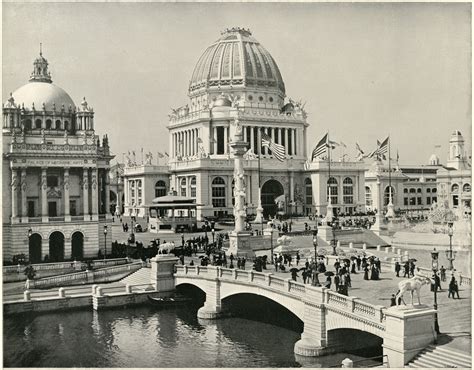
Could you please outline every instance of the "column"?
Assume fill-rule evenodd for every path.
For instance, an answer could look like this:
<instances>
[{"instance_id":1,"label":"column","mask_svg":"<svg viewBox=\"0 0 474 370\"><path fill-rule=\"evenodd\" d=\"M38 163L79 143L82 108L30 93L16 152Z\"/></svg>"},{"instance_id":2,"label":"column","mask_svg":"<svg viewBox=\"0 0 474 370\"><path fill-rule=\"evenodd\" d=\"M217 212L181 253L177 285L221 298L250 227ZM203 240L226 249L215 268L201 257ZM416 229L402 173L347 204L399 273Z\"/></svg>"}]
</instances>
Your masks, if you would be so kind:
<instances>
[{"instance_id":1,"label":"column","mask_svg":"<svg viewBox=\"0 0 474 370\"><path fill-rule=\"evenodd\" d=\"M92 220L98 220L98 170L97 168L93 168L91 174L91 191L92 213Z\"/></svg>"},{"instance_id":2,"label":"column","mask_svg":"<svg viewBox=\"0 0 474 370\"><path fill-rule=\"evenodd\" d=\"M13 168L12 169L12 179L11 183L12 203L12 221L13 223L15 218L16 219L18 215L18 206L17 191L18 187L17 170Z\"/></svg>"},{"instance_id":3,"label":"column","mask_svg":"<svg viewBox=\"0 0 474 370\"><path fill-rule=\"evenodd\" d=\"M297 129L293 129L293 154L296 155L299 153L296 150L297 147L298 149L297 141L298 143L298 139L297 135L298 131Z\"/></svg>"},{"instance_id":4,"label":"column","mask_svg":"<svg viewBox=\"0 0 474 370\"><path fill-rule=\"evenodd\" d=\"M243 133L244 141L247 142L248 142L247 131L247 126L243 126L242 129L243 127Z\"/></svg>"},{"instance_id":5,"label":"column","mask_svg":"<svg viewBox=\"0 0 474 370\"><path fill-rule=\"evenodd\" d=\"M276 130L277 134L277 140L278 144L280 144L283 142L281 141L282 137L281 133L282 129L281 128L277 128Z\"/></svg>"},{"instance_id":6,"label":"column","mask_svg":"<svg viewBox=\"0 0 474 370\"><path fill-rule=\"evenodd\" d=\"M213 130L214 134L213 135L213 154L217 154L217 127L214 127Z\"/></svg>"},{"instance_id":7,"label":"column","mask_svg":"<svg viewBox=\"0 0 474 370\"><path fill-rule=\"evenodd\" d=\"M257 127L257 153L258 155L262 154L261 145L261 131L259 127Z\"/></svg>"},{"instance_id":8,"label":"column","mask_svg":"<svg viewBox=\"0 0 474 370\"><path fill-rule=\"evenodd\" d=\"M109 170L105 170L105 209L106 219L107 219L111 218L110 207L110 175L109 177L110 172ZM118 191L117 193L117 198L118 196Z\"/></svg>"},{"instance_id":9,"label":"column","mask_svg":"<svg viewBox=\"0 0 474 370\"><path fill-rule=\"evenodd\" d=\"M224 126L224 154L228 154L228 132L227 127Z\"/></svg>"},{"instance_id":10,"label":"column","mask_svg":"<svg viewBox=\"0 0 474 370\"><path fill-rule=\"evenodd\" d=\"M88 195L89 193L88 168L83 168L83 207L84 221L90 221L89 206L89 197Z\"/></svg>"},{"instance_id":11,"label":"column","mask_svg":"<svg viewBox=\"0 0 474 370\"><path fill-rule=\"evenodd\" d=\"M253 153L256 153L255 142L255 131L253 126L250 126L250 140L251 140L250 144L250 148L251 148Z\"/></svg>"},{"instance_id":12,"label":"column","mask_svg":"<svg viewBox=\"0 0 474 370\"><path fill-rule=\"evenodd\" d=\"M41 214L42 216L42 222L48 222L48 212L47 191L47 168L43 166L41 176L41 190L42 210Z\"/></svg>"},{"instance_id":13,"label":"column","mask_svg":"<svg viewBox=\"0 0 474 370\"><path fill-rule=\"evenodd\" d=\"M268 155L269 153L269 151L267 147L266 146L262 146L262 154L264 155ZM268 134L268 129L266 126L264 129L264 132L267 136Z\"/></svg>"},{"instance_id":14,"label":"column","mask_svg":"<svg viewBox=\"0 0 474 370\"><path fill-rule=\"evenodd\" d=\"M21 169L21 180L20 184L21 194L21 210L22 222L28 222L27 203L27 193L26 172L26 168Z\"/></svg>"},{"instance_id":15,"label":"column","mask_svg":"<svg viewBox=\"0 0 474 370\"><path fill-rule=\"evenodd\" d=\"M288 133L288 129L284 128L283 130L285 131L283 133L285 136L284 135L285 139L285 155L288 155L289 154L289 150L288 139L289 138Z\"/></svg>"},{"instance_id":16,"label":"column","mask_svg":"<svg viewBox=\"0 0 474 370\"><path fill-rule=\"evenodd\" d=\"M65 221L67 222L71 220L70 213L70 203L69 182L69 168L65 166L64 171L64 211Z\"/></svg>"}]
</instances>

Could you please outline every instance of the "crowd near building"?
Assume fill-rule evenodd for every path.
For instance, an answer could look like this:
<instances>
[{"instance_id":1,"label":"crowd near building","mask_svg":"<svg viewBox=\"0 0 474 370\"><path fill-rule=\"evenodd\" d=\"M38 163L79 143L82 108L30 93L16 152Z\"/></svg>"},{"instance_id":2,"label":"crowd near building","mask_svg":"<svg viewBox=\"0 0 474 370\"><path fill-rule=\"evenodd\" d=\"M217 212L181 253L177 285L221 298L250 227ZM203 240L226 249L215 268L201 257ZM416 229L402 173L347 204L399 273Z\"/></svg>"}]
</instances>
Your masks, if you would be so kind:
<instances>
[{"instance_id":1,"label":"crowd near building","mask_svg":"<svg viewBox=\"0 0 474 370\"><path fill-rule=\"evenodd\" d=\"M107 234L104 226L113 217L122 216L146 219L162 217L204 219L208 217L227 217L233 214L233 188L234 166L230 145L236 129L241 128L248 150L244 157L245 207L248 215L255 215L261 205L265 218L285 214L322 216L326 214L329 200L335 214L354 214L377 210L385 212L391 199L396 212L424 211L440 201L448 206L471 208L471 166L462 134L456 130L450 138L447 164L443 166L434 154L426 165L402 166L380 142L372 155L367 155L358 147L359 157L351 161L344 152L345 144L326 137L324 155L314 156L313 145L320 139L307 136L309 124L303 102L288 97L282 76L275 60L247 29L233 28L224 31L218 40L210 45L199 58L192 74L188 90L188 103L171 111L167 128L169 132L169 149L163 153L128 152L114 167L107 136L100 140L95 133L94 111L85 99L77 106L65 91L52 83L47 61L41 54L34 62L34 69L28 83L12 93L3 106L3 259L7 260L22 252L33 262L50 261L97 256ZM261 145L264 139L284 148L282 153ZM164 209L170 203L189 209L185 215L173 207ZM323 137L327 128L321 127L319 131ZM154 220L155 231L160 223ZM158 198L167 196L165 203Z\"/></svg>"}]
</instances>

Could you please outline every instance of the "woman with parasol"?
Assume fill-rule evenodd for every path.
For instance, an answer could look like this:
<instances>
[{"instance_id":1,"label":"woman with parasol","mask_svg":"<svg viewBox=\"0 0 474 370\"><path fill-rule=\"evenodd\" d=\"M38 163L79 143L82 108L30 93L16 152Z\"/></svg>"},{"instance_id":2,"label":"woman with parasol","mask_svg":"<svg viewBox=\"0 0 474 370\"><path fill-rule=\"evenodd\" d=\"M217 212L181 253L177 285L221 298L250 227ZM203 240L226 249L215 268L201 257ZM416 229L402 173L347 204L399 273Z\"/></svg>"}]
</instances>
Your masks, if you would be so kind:
<instances>
[{"instance_id":1,"label":"woman with parasol","mask_svg":"<svg viewBox=\"0 0 474 370\"><path fill-rule=\"evenodd\" d=\"M364 269L364 280L369 280L369 269L367 264L365 264Z\"/></svg>"}]
</instances>

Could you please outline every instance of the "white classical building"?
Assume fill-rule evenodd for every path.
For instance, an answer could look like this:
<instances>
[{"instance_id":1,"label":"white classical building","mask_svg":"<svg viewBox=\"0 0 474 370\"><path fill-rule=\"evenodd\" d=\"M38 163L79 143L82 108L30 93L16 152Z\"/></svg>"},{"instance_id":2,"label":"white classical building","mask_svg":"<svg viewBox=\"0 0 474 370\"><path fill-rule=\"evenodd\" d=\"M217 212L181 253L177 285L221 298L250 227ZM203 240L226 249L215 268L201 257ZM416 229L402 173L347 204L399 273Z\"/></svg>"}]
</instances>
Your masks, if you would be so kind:
<instances>
[{"instance_id":1,"label":"white classical building","mask_svg":"<svg viewBox=\"0 0 474 370\"><path fill-rule=\"evenodd\" d=\"M104 245L104 227L110 217L109 192L109 177L110 161L114 156L110 154L107 136L101 142L95 133L94 111L84 99L78 107L64 90L52 83L47 61L41 54L34 62L34 69L28 83L13 92L3 106L3 156L2 167L3 189L3 229L3 258L8 261L16 254L25 254L31 262L50 261L87 257L96 257ZM109 237L112 231L108 227Z\"/></svg>"}]
</instances>

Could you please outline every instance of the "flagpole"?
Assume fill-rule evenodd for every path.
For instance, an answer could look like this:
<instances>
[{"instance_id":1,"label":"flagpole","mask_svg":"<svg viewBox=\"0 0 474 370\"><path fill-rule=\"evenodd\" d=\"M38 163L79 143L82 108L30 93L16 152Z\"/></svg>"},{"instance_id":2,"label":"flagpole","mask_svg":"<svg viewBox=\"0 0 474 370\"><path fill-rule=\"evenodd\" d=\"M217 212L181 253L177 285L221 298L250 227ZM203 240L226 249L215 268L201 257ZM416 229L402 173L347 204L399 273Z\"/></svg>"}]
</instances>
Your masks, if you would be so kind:
<instances>
[{"instance_id":1,"label":"flagpole","mask_svg":"<svg viewBox=\"0 0 474 370\"><path fill-rule=\"evenodd\" d=\"M388 137L388 151L389 171L389 201L387 207L387 211L386 216L387 218L391 218L395 217L395 214L393 208L392 196L391 175L391 151L390 134Z\"/></svg>"},{"instance_id":2,"label":"flagpole","mask_svg":"<svg viewBox=\"0 0 474 370\"><path fill-rule=\"evenodd\" d=\"M329 138L329 131L327 134L327 145L326 143L328 150L328 179L326 183L327 202L326 221L327 225L330 221L332 224L333 218L333 214L331 198L331 187L329 183L331 176L331 146Z\"/></svg>"}]
</instances>

